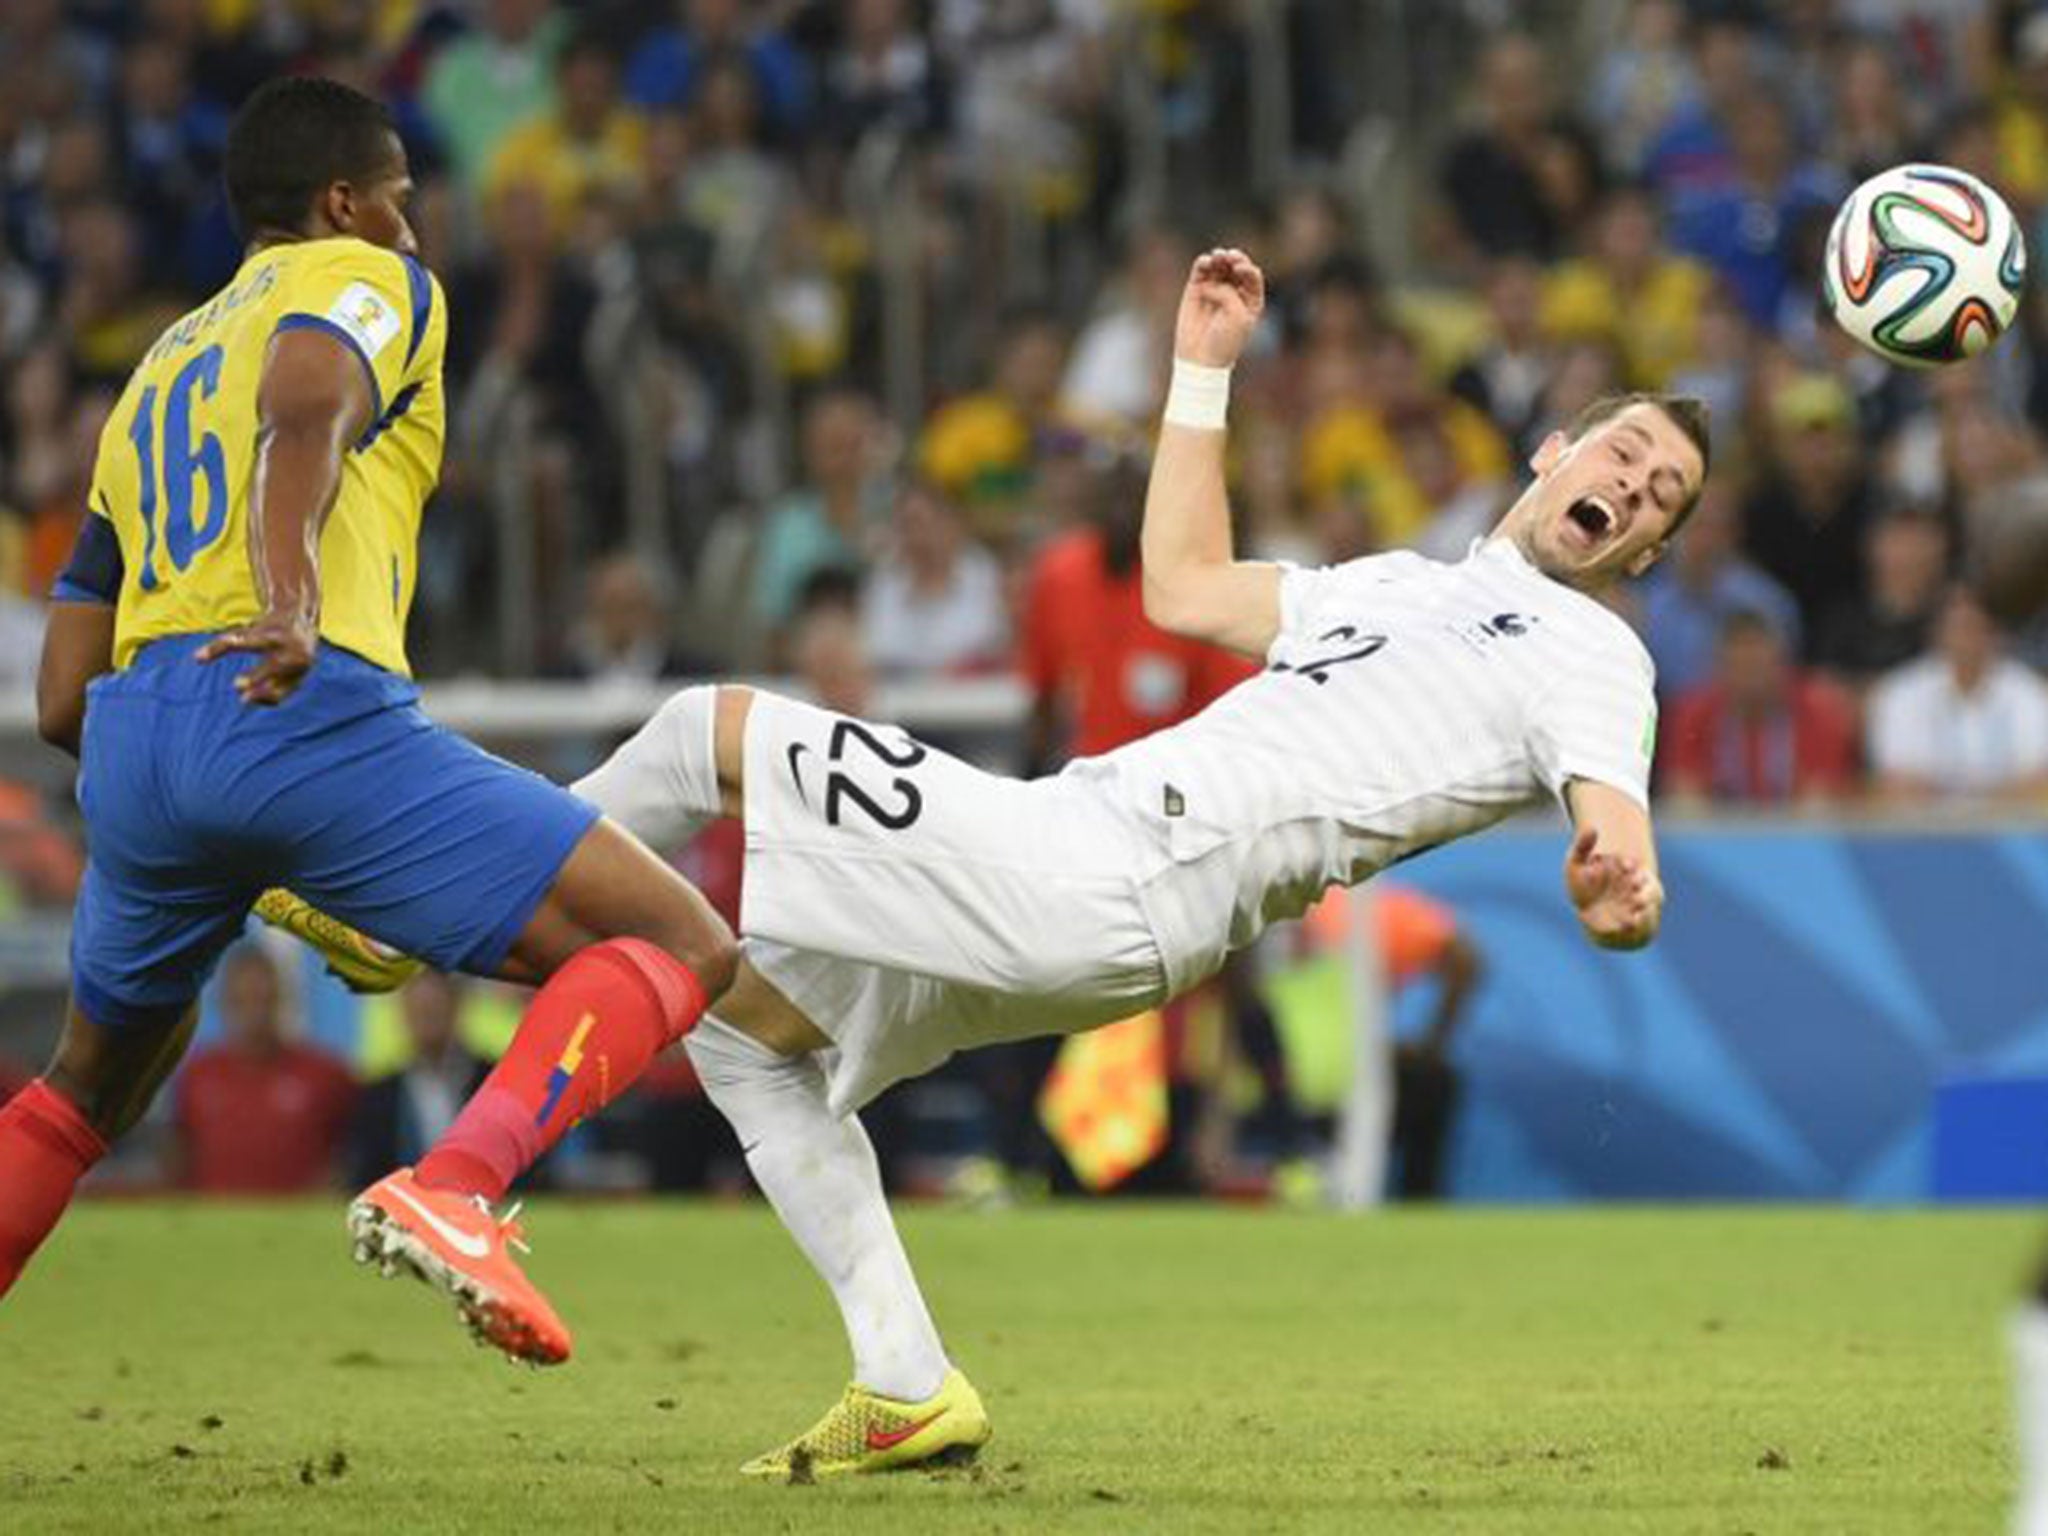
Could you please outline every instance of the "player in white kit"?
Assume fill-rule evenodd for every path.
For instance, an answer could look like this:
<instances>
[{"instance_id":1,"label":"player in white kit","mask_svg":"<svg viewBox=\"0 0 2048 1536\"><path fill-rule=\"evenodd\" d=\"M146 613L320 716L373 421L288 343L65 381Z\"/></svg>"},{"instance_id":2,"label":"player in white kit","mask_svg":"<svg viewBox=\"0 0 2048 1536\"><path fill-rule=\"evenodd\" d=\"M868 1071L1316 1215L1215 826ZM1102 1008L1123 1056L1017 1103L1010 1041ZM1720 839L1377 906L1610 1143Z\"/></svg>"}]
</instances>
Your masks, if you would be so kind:
<instances>
[{"instance_id":1,"label":"player in white kit","mask_svg":"<svg viewBox=\"0 0 2048 1536\"><path fill-rule=\"evenodd\" d=\"M722 811L746 819L742 976L687 1044L709 1095L732 1122L756 1180L836 1296L854 1349L854 1385L814 1429L744 1470L800 1478L970 1454L990 1432L978 1396L946 1357L890 1218L872 1152L854 1113L883 1089L969 1045L1092 1027L1154 1005L1201 980L1269 923L1301 914L1331 883L1349 883L1555 795L1577 827L1565 867L1566 891L1594 943L1632 949L1654 937L1662 905L1646 799L1655 715L1652 663L1633 633L1595 595L1650 566L1696 499L1707 467L1704 414L1693 402L1634 398L1607 402L1538 450L1534 479L1491 537L1455 566L1400 552L1315 571L1233 559L1222 465L1228 373L1263 307L1262 274L1241 252L1213 251L1195 262L1177 323L1175 376L1144 514L1146 611L1160 626L1266 659L1267 669L1182 725L1032 783L990 775L882 727L750 689L686 689L576 790L651 844L673 846Z\"/></svg>"},{"instance_id":2,"label":"player in white kit","mask_svg":"<svg viewBox=\"0 0 2048 1536\"><path fill-rule=\"evenodd\" d=\"M1534 456L1535 480L1468 559L1448 566L1403 551L1313 571L1234 559L1222 461L1229 371L1263 309L1263 276L1242 252L1215 250L1195 261L1177 323L1175 373L1146 503L1142 546L1147 614L1162 627L1266 659L1268 668L1186 723L1032 783L987 774L887 728L751 689L702 687L682 691L575 791L654 846L676 846L720 813L745 818L746 865L740 978L686 1042L708 1094L732 1123L758 1184L836 1297L853 1348L853 1386L814 1428L742 1470L799 1480L970 1455L990 1434L979 1396L947 1359L891 1220L872 1150L854 1113L883 1089L971 1045L1093 1027L1150 1007L1200 981L1271 922L1302 914L1331 883L1348 884L1554 795L1575 822L1564 885L1590 939L1609 948L1637 948L1655 936L1662 905L1646 797L1655 719L1650 658L1628 627L1595 596L1649 566L1697 499L1706 469L1705 413L1692 401L1638 397L1602 402Z\"/></svg>"}]
</instances>

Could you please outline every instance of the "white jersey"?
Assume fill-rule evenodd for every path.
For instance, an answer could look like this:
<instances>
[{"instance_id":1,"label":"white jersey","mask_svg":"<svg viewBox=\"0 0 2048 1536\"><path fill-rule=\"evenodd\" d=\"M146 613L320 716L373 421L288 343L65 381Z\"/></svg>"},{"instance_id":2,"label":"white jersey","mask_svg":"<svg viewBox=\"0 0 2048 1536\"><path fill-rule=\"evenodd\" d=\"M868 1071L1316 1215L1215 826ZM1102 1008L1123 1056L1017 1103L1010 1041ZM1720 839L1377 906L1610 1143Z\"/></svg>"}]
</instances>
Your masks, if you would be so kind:
<instances>
[{"instance_id":1,"label":"white jersey","mask_svg":"<svg viewBox=\"0 0 2048 1536\"><path fill-rule=\"evenodd\" d=\"M994 776L887 727L757 692L746 730L747 874L741 927L750 961L835 1043L826 1061L834 1110L843 1113L966 1045L1084 1029L1141 1011L1201 980L1271 921L1301 914L1329 884L1359 882L1396 860L1488 825L1579 777L1605 783L1644 803L1654 726L1651 660L1623 622L1594 601L1539 574L1499 540L1449 566L1406 552L1285 576L1270 667L1182 726L1030 783ZM673 843L718 811L711 688L682 692L576 791L643 837Z\"/></svg>"},{"instance_id":2,"label":"white jersey","mask_svg":"<svg viewBox=\"0 0 2048 1536\"><path fill-rule=\"evenodd\" d=\"M1173 991L1199 980L1271 922L1301 915L1331 883L1356 884L1398 860L1490 825L1582 777L1615 787L1646 807L1655 722L1652 660L1625 622L1593 599L1537 572L1509 542L1496 538L1453 565L1403 551L1282 576L1280 628L1265 670L1188 722L1067 770L1070 775L1106 779L1163 842L1168 858L1140 892Z\"/></svg>"}]
</instances>

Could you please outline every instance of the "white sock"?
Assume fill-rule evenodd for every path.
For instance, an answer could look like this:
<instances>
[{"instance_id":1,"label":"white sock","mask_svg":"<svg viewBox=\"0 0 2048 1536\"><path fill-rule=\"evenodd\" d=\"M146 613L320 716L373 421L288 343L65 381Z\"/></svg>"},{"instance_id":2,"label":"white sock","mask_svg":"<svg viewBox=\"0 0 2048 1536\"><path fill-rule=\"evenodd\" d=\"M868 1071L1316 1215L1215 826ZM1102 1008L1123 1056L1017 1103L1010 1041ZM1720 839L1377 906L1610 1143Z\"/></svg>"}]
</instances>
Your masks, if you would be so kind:
<instances>
[{"instance_id":1,"label":"white sock","mask_svg":"<svg viewBox=\"0 0 2048 1536\"><path fill-rule=\"evenodd\" d=\"M571 786L572 791L656 849L676 848L690 841L702 827L722 814L715 754L716 686L698 685L676 692L639 731L597 768Z\"/></svg>"},{"instance_id":2,"label":"white sock","mask_svg":"<svg viewBox=\"0 0 2048 1536\"><path fill-rule=\"evenodd\" d=\"M2012 1530L2016 1536L2048 1536L2048 1307L2031 1300L2012 1319L2009 1335L2014 1371L2020 1487Z\"/></svg>"},{"instance_id":3,"label":"white sock","mask_svg":"<svg viewBox=\"0 0 2048 1536\"><path fill-rule=\"evenodd\" d=\"M857 1118L832 1115L823 1070L814 1057L785 1058L707 1014L687 1038L687 1049L710 1098L733 1125L755 1179L785 1225L835 1296L852 1346L855 1382L886 1397L915 1402L934 1395L950 1367L890 1215L873 1149Z\"/></svg>"}]
</instances>

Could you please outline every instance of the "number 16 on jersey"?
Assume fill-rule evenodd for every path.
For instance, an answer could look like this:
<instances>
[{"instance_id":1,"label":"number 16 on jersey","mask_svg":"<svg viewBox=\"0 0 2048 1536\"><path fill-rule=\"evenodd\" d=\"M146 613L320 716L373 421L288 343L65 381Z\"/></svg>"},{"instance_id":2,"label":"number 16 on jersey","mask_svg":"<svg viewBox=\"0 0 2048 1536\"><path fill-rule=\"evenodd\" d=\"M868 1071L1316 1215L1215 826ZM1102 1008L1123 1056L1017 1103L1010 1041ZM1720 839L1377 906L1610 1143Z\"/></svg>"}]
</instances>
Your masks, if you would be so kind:
<instances>
[{"instance_id":1,"label":"number 16 on jersey","mask_svg":"<svg viewBox=\"0 0 2048 1536\"><path fill-rule=\"evenodd\" d=\"M229 504L225 456L218 436L204 431L194 441L194 394L203 406L218 388L223 352L217 344L197 353L175 376L165 392L160 424L157 418L158 390L154 385L144 390L128 433L138 457L139 507L146 538L139 581L145 590L156 590L164 581L158 559L159 544L173 571L184 572L198 553L219 540L228 523ZM195 494L202 479L205 501L195 521Z\"/></svg>"}]
</instances>

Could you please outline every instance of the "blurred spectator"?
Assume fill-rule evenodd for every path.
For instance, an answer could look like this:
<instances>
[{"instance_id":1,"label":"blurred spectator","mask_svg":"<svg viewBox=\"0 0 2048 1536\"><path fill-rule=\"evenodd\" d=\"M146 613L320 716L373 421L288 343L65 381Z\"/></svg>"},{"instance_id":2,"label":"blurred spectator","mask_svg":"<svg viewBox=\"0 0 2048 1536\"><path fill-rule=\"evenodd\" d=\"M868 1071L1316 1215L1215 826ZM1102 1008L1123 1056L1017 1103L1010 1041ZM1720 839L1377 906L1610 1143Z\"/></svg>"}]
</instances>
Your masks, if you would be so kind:
<instances>
[{"instance_id":1,"label":"blurred spectator","mask_svg":"<svg viewBox=\"0 0 2048 1536\"><path fill-rule=\"evenodd\" d=\"M1185 242L1167 230L1150 228L1134 236L1125 264L1107 293L1108 302L1084 327L1076 339L1060 390L1062 411L1081 429L1103 433L1149 428L1162 403L1175 317L1192 256Z\"/></svg>"},{"instance_id":2,"label":"blurred spectator","mask_svg":"<svg viewBox=\"0 0 2048 1536\"><path fill-rule=\"evenodd\" d=\"M10 199L9 222L12 241L36 276L54 291L66 275L63 220L68 213L91 202L115 199L119 191L119 168L106 127L96 116L55 123L39 148L34 180Z\"/></svg>"},{"instance_id":3,"label":"blurred spectator","mask_svg":"<svg viewBox=\"0 0 2048 1536\"><path fill-rule=\"evenodd\" d=\"M1859 182L1887 168L1916 158L1914 147L1921 142L1926 124L1918 119L1915 98L1906 90L1890 38L1874 34L1856 38L1838 53L1834 62L1832 104L1827 116L1827 160L1844 172L1849 182Z\"/></svg>"},{"instance_id":4,"label":"blurred spectator","mask_svg":"<svg viewBox=\"0 0 2048 1536\"><path fill-rule=\"evenodd\" d=\"M1055 424L1066 348L1066 334L1055 316L1046 311L1029 309L1012 312L1002 325L990 386L943 404L927 421L918 451L920 470L940 487L969 506L978 532L999 521L1031 484L1040 439Z\"/></svg>"},{"instance_id":5,"label":"blurred spectator","mask_svg":"<svg viewBox=\"0 0 2048 1536\"><path fill-rule=\"evenodd\" d=\"M111 60L106 40L71 18L66 0L13 0L0 15L0 57L24 71L58 83L75 95L98 94L108 82Z\"/></svg>"},{"instance_id":6,"label":"blurred spectator","mask_svg":"<svg viewBox=\"0 0 2048 1536\"><path fill-rule=\"evenodd\" d=\"M1653 137L1642 168L1652 184L1667 197L1727 186L1736 178L1732 125L1753 93L1767 82L1753 23L1733 7L1702 14L1691 29L1689 56L1694 90L1684 95L1666 123Z\"/></svg>"},{"instance_id":7,"label":"blurred spectator","mask_svg":"<svg viewBox=\"0 0 2048 1536\"><path fill-rule=\"evenodd\" d=\"M1417 343L1405 330L1389 325L1376 334L1368 359L1371 404L1336 405L1309 423L1302 441L1302 485L1312 503L1335 498L1360 508L1373 527L1375 545L1385 547L1413 541L1434 518L1449 518L1461 531L1437 542L1455 544L1465 528L1489 526L1511 473L1507 445L1487 416L1435 385L1427 376Z\"/></svg>"},{"instance_id":8,"label":"blurred spectator","mask_svg":"<svg viewBox=\"0 0 2048 1536\"><path fill-rule=\"evenodd\" d=\"M1733 160L1732 177L1674 197L1671 216L1674 246L1705 261L1731 286L1754 325L1775 327L1795 268L1795 253L1806 226L1817 221L1823 228L1847 188L1838 173L1801 157L1790 107L1773 94L1759 89L1736 101L1728 130Z\"/></svg>"},{"instance_id":9,"label":"blurred spectator","mask_svg":"<svg viewBox=\"0 0 2048 1536\"><path fill-rule=\"evenodd\" d=\"M448 278L450 309L470 322L451 326L446 368L470 419L487 412L476 399L497 400L514 387L530 388L548 426L581 416L594 388L585 363L585 342L596 302L592 286L575 264L559 253L548 195L538 181L513 178L496 189L488 201L486 227L493 242L488 256L463 262Z\"/></svg>"},{"instance_id":10,"label":"blurred spectator","mask_svg":"<svg viewBox=\"0 0 2048 1536\"><path fill-rule=\"evenodd\" d=\"M946 673L991 666L1003 660L1010 642L1002 571L992 554L971 540L958 508L932 485L914 482L899 495L890 545L868 580L862 603L865 646L876 668L886 675Z\"/></svg>"},{"instance_id":11,"label":"blurred spectator","mask_svg":"<svg viewBox=\"0 0 2048 1536\"><path fill-rule=\"evenodd\" d=\"M1029 771L1046 772L1067 758L1097 755L1190 717L1257 668L1225 651L1158 630L1144 615L1139 550L1143 503L1141 478L1134 467L1093 475L1087 500L1088 525L1057 536L1038 553L1030 568L1018 662L1034 696L1027 761Z\"/></svg>"},{"instance_id":12,"label":"blurred spectator","mask_svg":"<svg viewBox=\"0 0 2048 1536\"><path fill-rule=\"evenodd\" d=\"M185 51L167 35L146 35L130 43L122 59L122 88L115 112L115 147L127 173L126 204L139 223L148 274L160 282L182 277L185 236L197 213L215 202L214 183L224 148L229 117L225 107L193 92Z\"/></svg>"},{"instance_id":13,"label":"blurred spectator","mask_svg":"<svg viewBox=\"0 0 2048 1536\"><path fill-rule=\"evenodd\" d=\"M460 1039L459 1020L466 983L460 978L430 971L421 973L398 994L397 1001L410 1052L405 1067L364 1086L356 1100L348 1150L350 1185L368 1185L396 1168L411 1165L440 1138L489 1071L489 1064L470 1052Z\"/></svg>"},{"instance_id":14,"label":"blurred spectator","mask_svg":"<svg viewBox=\"0 0 2048 1536\"><path fill-rule=\"evenodd\" d=\"M45 466L49 476L34 485L34 500L24 500L30 514L24 571L27 591L46 594L69 556L87 502L98 444L115 400L111 391L97 387L70 398L51 446L52 454Z\"/></svg>"},{"instance_id":15,"label":"blurred spectator","mask_svg":"<svg viewBox=\"0 0 2048 1536\"><path fill-rule=\"evenodd\" d=\"M57 306L70 344L72 369L80 379L118 389L155 339L180 313L177 303L149 286L142 259L141 233L134 218L122 205L110 199L94 199L67 210L62 217L60 239L64 262L64 275Z\"/></svg>"},{"instance_id":16,"label":"blurred spectator","mask_svg":"<svg viewBox=\"0 0 2048 1536\"><path fill-rule=\"evenodd\" d=\"M710 669L681 652L673 642L672 599L663 571L645 559L625 550L599 558L584 574L582 611L570 635L563 671L568 675L598 684L639 683L702 673Z\"/></svg>"},{"instance_id":17,"label":"blurred spectator","mask_svg":"<svg viewBox=\"0 0 2048 1536\"><path fill-rule=\"evenodd\" d=\"M936 0L933 30L957 84L958 152L969 183L996 195L996 205L1019 201L1041 218L1059 218L1075 213L1089 193L1091 119L1109 78L1109 9L1088 0Z\"/></svg>"},{"instance_id":18,"label":"blurred spectator","mask_svg":"<svg viewBox=\"0 0 2048 1536\"><path fill-rule=\"evenodd\" d=\"M1318 278L1336 262L1357 260L1349 248L1346 214L1335 194L1324 184L1309 182L1290 188L1280 202L1259 257L1267 279L1268 312L1284 343L1298 346L1307 329L1309 304Z\"/></svg>"},{"instance_id":19,"label":"blurred spectator","mask_svg":"<svg viewBox=\"0 0 2048 1536\"><path fill-rule=\"evenodd\" d=\"M1754 433L1746 431L1752 387L1752 369L1758 342L1732 295L1722 285L1712 284L1702 296L1697 323L1697 359L1676 371L1667 386L1674 392L1699 398L1708 406L1713 420L1730 428L1737 455L1745 458L1754 453Z\"/></svg>"},{"instance_id":20,"label":"blurred spectator","mask_svg":"<svg viewBox=\"0 0 2048 1536\"><path fill-rule=\"evenodd\" d=\"M1960 585L1951 588L1940 607L1932 652L1885 677L1872 691L1869 706L1869 754L1879 794L1895 804L1941 800L2034 800L2048 792L2048 682L2002 653L2000 632L1971 589Z\"/></svg>"},{"instance_id":21,"label":"blurred spectator","mask_svg":"<svg viewBox=\"0 0 2048 1536\"><path fill-rule=\"evenodd\" d=\"M202 96L224 107L232 107L288 62L287 55L300 39L301 18L272 12L254 26L228 8L205 0L142 0L125 8L140 13L137 33L172 42L186 58L194 88ZM394 7L364 4L363 8L389 16ZM343 9L338 3L327 8L331 13Z\"/></svg>"},{"instance_id":22,"label":"blurred spectator","mask_svg":"<svg viewBox=\"0 0 2048 1536\"><path fill-rule=\"evenodd\" d=\"M2043 445L2017 409L2018 387L1998 373L1999 355L1933 370L1927 377L1920 408L1907 415L1890 434L1886 468L1890 484L1905 498L1947 507L1966 519L1974 500L2042 466Z\"/></svg>"},{"instance_id":23,"label":"blurred spectator","mask_svg":"<svg viewBox=\"0 0 2048 1536\"><path fill-rule=\"evenodd\" d=\"M814 589L814 598L798 615L790 646L793 670L800 685L819 706L842 714L865 716L872 705L873 673L864 643L856 607L822 587Z\"/></svg>"},{"instance_id":24,"label":"blurred spectator","mask_svg":"<svg viewBox=\"0 0 2048 1536\"><path fill-rule=\"evenodd\" d=\"M1839 801L1854 793L1857 781L1857 730L1853 704L1832 683L1795 667L1787 642L1770 620L1759 614L1737 611L1723 621L1714 677L1679 696L1665 726L1662 758L1667 792L1674 802L1689 805L1810 806Z\"/></svg>"},{"instance_id":25,"label":"blurred spectator","mask_svg":"<svg viewBox=\"0 0 2048 1536\"><path fill-rule=\"evenodd\" d=\"M1641 167L1658 132L1698 91L1691 58L1685 47L1686 11L1680 0L1633 0L1623 37L1600 56L1589 100L1589 116L1617 165L1631 172Z\"/></svg>"},{"instance_id":26,"label":"blurred spectator","mask_svg":"<svg viewBox=\"0 0 2048 1536\"><path fill-rule=\"evenodd\" d=\"M444 46L427 73L423 94L426 111L459 182L470 192L479 192L503 141L515 127L547 113L555 103L555 56L568 29L567 17L548 0L483 0L479 29Z\"/></svg>"},{"instance_id":27,"label":"blurred spectator","mask_svg":"<svg viewBox=\"0 0 2048 1536\"><path fill-rule=\"evenodd\" d=\"M714 272L729 294L750 296L758 287L777 230L793 194L788 170L764 145L757 80L735 57L720 55L708 61L689 119L689 150L679 190L679 211L714 240Z\"/></svg>"},{"instance_id":28,"label":"blurred spectator","mask_svg":"<svg viewBox=\"0 0 2048 1536\"><path fill-rule=\"evenodd\" d=\"M1808 635L1817 634L1825 610L1841 594L1857 590L1870 500L1848 392L1835 378L1809 373L1783 383L1770 401L1767 426L1769 454L1763 479L1752 494L1744 516L1746 547L1759 564L1794 594Z\"/></svg>"},{"instance_id":29,"label":"blurred spectator","mask_svg":"<svg viewBox=\"0 0 2048 1536\"><path fill-rule=\"evenodd\" d=\"M1487 416L1504 433L1516 458L1525 460L1536 448L1535 428L1544 390L1556 365L1556 352L1539 321L1543 302L1543 269L1527 257L1507 256L1490 263L1484 289L1489 327L1481 348L1468 359L1449 383L1452 393Z\"/></svg>"},{"instance_id":30,"label":"blurred spectator","mask_svg":"<svg viewBox=\"0 0 2048 1536\"><path fill-rule=\"evenodd\" d=\"M546 197L551 224L559 239L568 235L589 199L600 194L626 200L635 194L641 179L645 137L645 123L623 104L619 90L617 61L609 45L593 34L569 38L555 62L556 92L555 104L507 131L489 159L483 186L488 199L521 182L538 186Z\"/></svg>"},{"instance_id":31,"label":"blurred spectator","mask_svg":"<svg viewBox=\"0 0 2048 1536\"><path fill-rule=\"evenodd\" d=\"M1298 307L1301 334L1297 345L1278 361L1283 372L1278 409L1296 420L1309 419L1324 410L1369 399L1371 387L1368 355L1385 321L1377 279L1369 264L1351 255L1337 254L1313 273Z\"/></svg>"},{"instance_id":32,"label":"blurred spectator","mask_svg":"<svg viewBox=\"0 0 2048 1536\"><path fill-rule=\"evenodd\" d=\"M174 1122L180 1182L190 1189L213 1194L278 1194L331 1187L336 1184L356 1089L345 1065L325 1052L287 1037L281 979L276 962L255 942L230 950L219 971L217 993L223 1037L219 1045L196 1052L185 1064L176 1082Z\"/></svg>"},{"instance_id":33,"label":"blurred spectator","mask_svg":"<svg viewBox=\"0 0 2048 1536\"><path fill-rule=\"evenodd\" d=\"M931 138L945 125L947 110L945 82L933 50L918 29L909 0L849 0L843 7L843 25L836 45L824 61L818 137L826 143L851 149L866 132L886 128L919 140Z\"/></svg>"},{"instance_id":34,"label":"blurred spectator","mask_svg":"<svg viewBox=\"0 0 2048 1536\"><path fill-rule=\"evenodd\" d=\"M1549 90L1550 67L1540 43L1525 34L1504 32L1488 41L1475 68L1478 124L1451 143L1438 172L1438 183L1450 209L1457 236L1469 254L1533 256L1546 261L1559 256L1594 190L1584 168L1597 165L1597 154L1579 126L1555 110Z\"/></svg>"},{"instance_id":35,"label":"blurred spectator","mask_svg":"<svg viewBox=\"0 0 2048 1536\"><path fill-rule=\"evenodd\" d=\"M1800 652L1801 627L1796 603L1785 589L1741 554L1742 513L1739 487L1724 470L1707 478L1697 505L1671 551L1639 584L1645 642L1656 666L1658 693L1668 699L1711 681L1726 622L1739 612L1765 618L1795 655Z\"/></svg>"},{"instance_id":36,"label":"blurred spectator","mask_svg":"<svg viewBox=\"0 0 2048 1536\"><path fill-rule=\"evenodd\" d=\"M2019 202L2037 208L2048 195L2048 12L2034 10L2024 16L2020 5L2003 5L1994 31L2000 42L1995 121L2001 188Z\"/></svg>"},{"instance_id":37,"label":"blurred spectator","mask_svg":"<svg viewBox=\"0 0 2048 1536\"><path fill-rule=\"evenodd\" d=\"M11 365L21 357L39 330L44 304L42 288L32 273L15 258L8 246L4 226L0 226L0 367Z\"/></svg>"},{"instance_id":38,"label":"blurred spectator","mask_svg":"<svg viewBox=\"0 0 2048 1536\"><path fill-rule=\"evenodd\" d=\"M648 34L631 56L626 69L626 92L635 105L645 109L694 107L713 63L730 59L741 63L769 125L778 134L789 134L801 126L808 106L809 88L802 57L774 24L765 24L759 13L767 9L741 0L679 0L672 7L676 23Z\"/></svg>"},{"instance_id":39,"label":"blurred spectator","mask_svg":"<svg viewBox=\"0 0 2048 1536\"><path fill-rule=\"evenodd\" d=\"M1866 542L1867 578L1860 592L1837 599L1824 618L1813 653L1816 664L1860 685L1919 656L1926 648L1950 571L1950 533L1944 519L1928 508L1905 503L1892 509L1873 523Z\"/></svg>"},{"instance_id":40,"label":"blurred spectator","mask_svg":"<svg viewBox=\"0 0 2048 1536\"><path fill-rule=\"evenodd\" d=\"M817 571L835 567L864 567L878 542L892 502L881 464L881 422L871 400L851 390L830 390L815 397L804 413L800 436L804 480L769 509L758 540L753 561L752 610L755 621L771 632L789 623L804 583Z\"/></svg>"},{"instance_id":41,"label":"blurred spectator","mask_svg":"<svg viewBox=\"0 0 2048 1536\"><path fill-rule=\"evenodd\" d=\"M1609 193L1597 209L1588 253L1553 268L1543 291L1541 321L1548 335L1564 341L1599 340L1620 349L1631 388L1654 390L1668 388L1675 375L1699 359L1701 311L1715 279L1698 261L1671 253L1662 243L1658 209L1651 195L1640 186L1622 186Z\"/></svg>"},{"instance_id":42,"label":"blurred spectator","mask_svg":"<svg viewBox=\"0 0 2048 1536\"><path fill-rule=\"evenodd\" d=\"M7 442L12 451L0 500L27 518L73 492L82 495L89 485L90 463L80 473L65 424L73 409L70 365L62 347L47 340L22 355L7 377ZM17 571L21 589L41 597L47 590L47 580L40 581L33 554L24 550ZM75 517L81 507L73 506L68 515Z\"/></svg>"}]
</instances>

